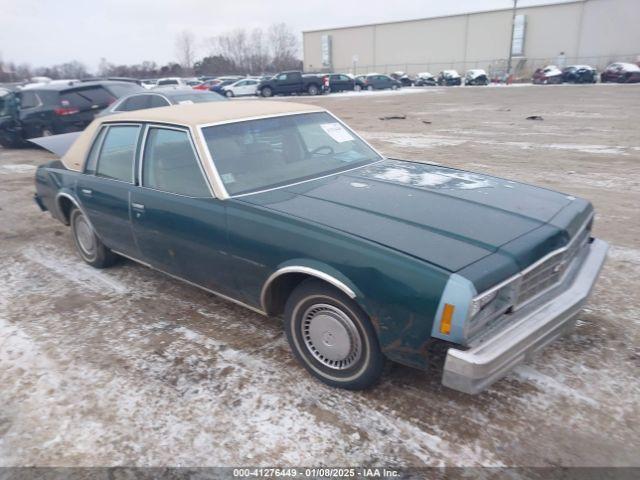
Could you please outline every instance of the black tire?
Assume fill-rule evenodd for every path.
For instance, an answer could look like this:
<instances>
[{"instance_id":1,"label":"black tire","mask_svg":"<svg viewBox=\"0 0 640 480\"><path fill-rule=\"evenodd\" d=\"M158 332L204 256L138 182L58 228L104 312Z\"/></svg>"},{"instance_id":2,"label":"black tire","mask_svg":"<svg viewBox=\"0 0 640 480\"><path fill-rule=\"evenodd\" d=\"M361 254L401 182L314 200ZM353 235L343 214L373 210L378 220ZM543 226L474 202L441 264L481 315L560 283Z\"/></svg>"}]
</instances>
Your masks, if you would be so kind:
<instances>
[{"instance_id":1,"label":"black tire","mask_svg":"<svg viewBox=\"0 0 640 480\"><path fill-rule=\"evenodd\" d=\"M310 95L314 96L318 94L319 90L317 86L313 84L312 84L308 86L307 93Z\"/></svg>"},{"instance_id":2,"label":"black tire","mask_svg":"<svg viewBox=\"0 0 640 480\"><path fill-rule=\"evenodd\" d=\"M232 91L228 90L225 91L225 96L228 98L230 98L234 97L234 93Z\"/></svg>"},{"instance_id":3,"label":"black tire","mask_svg":"<svg viewBox=\"0 0 640 480\"><path fill-rule=\"evenodd\" d=\"M264 97L271 97L273 94L273 92L271 88L269 87L263 87L260 93Z\"/></svg>"},{"instance_id":4,"label":"black tire","mask_svg":"<svg viewBox=\"0 0 640 480\"><path fill-rule=\"evenodd\" d=\"M80 209L73 207L70 213L70 223L73 237L76 248L81 258L90 265L96 268L105 268L115 264L119 257L104 245L94 232L90 223Z\"/></svg>"},{"instance_id":5,"label":"black tire","mask_svg":"<svg viewBox=\"0 0 640 480\"><path fill-rule=\"evenodd\" d=\"M310 373L324 383L333 387L355 390L361 390L371 387L380 379L386 360L380 349L375 331L365 312L350 298L340 291L317 279L308 279L301 283L292 293L286 303L284 315L284 326L289 344L295 356Z\"/></svg>"}]
</instances>

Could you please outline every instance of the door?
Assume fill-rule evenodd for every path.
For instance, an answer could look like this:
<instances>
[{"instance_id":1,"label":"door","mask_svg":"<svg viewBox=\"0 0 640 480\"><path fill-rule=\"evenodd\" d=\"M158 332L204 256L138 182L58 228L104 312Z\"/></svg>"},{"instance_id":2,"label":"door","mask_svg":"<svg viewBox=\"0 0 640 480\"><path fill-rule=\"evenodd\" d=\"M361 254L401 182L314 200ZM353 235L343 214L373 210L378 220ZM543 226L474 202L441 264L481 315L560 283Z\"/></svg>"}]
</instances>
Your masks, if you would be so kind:
<instances>
[{"instance_id":1,"label":"door","mask_svg":"<svg viewBox=\"0 0 640 480\"><path fill-rule=\"evenodd\" d=\"M242 84L242 85L239 91L239 95L253 95L256 93L257 81L253 80L245 80Z\"/></svg>"},{"instance_id":2,"label":"door","mask_svg":"<svg viewBox=\"0 0 640 480\"><path fill-rule=\"evenodd\" d=\"M302 86L302 79L301 74L292 72L287 73L282 73L276 77L277 93L281 93L286 94L298 92Z\"/></svg>"},{"instance_id":3,"label":"door","mask_svg":"<svg viewBox=\"0 0 640 480\"><path fill-rule=\"evenodd\" d=\"M53 131L53 126L51 125L46 112L42 109L43 103L38 95L35 91L25 90L19 93L20 103L19 112L20 122L22 129L22 135L24 139L34 138L57 133Z\"/></svg>"},{"instance_id":4,"label":"door","mask_svg":"<svg viewBox=\"0 0 640 480\"><path fill-rule=\"evenodd\" d=\"M21 134L18 130L17 117L17 99L15 93L8 89L0 88L0 144L7 146L11 146L21 138Z\"/></svg>"},{"instance_id":5,"label":"door","mask_svg":"<svg viewBox=\"0 0 640 480\"><path fill-rule=\"evenodd\" d=\"M140 125L111 125L102 129L92 147L88 157L84 175L80 175L76 188L76 194L85 212L88 216L97 234L106 246L123 254L137 258L138 253L134 240L130 219L129 200L134 178L133 171L140 130Z\"/></svg>"},{"instance_id":6,"label":"door","mask_svg":"<svg viewBox=\"0 0 640 480\"><path fill-rule=\"evenodd\" d=\"M224 202L214 199L205 177L188 131L180 128L157 126L149 126L146 133L139 186L132 192L131 201L133 231L143 260L156 268L215 291L233 295L234 289L231 273L231 260L227 254L226 215Z\"/></svg>"}]
</instances>

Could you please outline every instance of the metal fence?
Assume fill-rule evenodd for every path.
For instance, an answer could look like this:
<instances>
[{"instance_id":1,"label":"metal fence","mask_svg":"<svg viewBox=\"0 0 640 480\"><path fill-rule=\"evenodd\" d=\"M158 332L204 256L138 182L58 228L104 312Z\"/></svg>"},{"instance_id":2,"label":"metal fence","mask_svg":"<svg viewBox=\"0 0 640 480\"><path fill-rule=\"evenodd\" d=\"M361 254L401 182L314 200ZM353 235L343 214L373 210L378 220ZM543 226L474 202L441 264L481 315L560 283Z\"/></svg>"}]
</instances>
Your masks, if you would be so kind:
<instances>
[{"instance_id":1,"label":"metal fence","mask_svg":"<svg viewBox=\"0 0 640 480\"><path fill-rule=\"evenodd\" d=\"M388 74L400 71L414 75L421 72L430 72L434 75L443 70L456 70L462 74L470 69L484 69L492 79L501 79L506 77L507 59L500 59L454 62L397 63L393 64L361 65L356 64L334 67L325 71L348 73L357 75L373 73ZM593 56L573 57L565 57L561 63L559 57L551 58L539 58L515 57L512 61L513 72L516 79L528 80L536 69L552 64L564 63L564 66L583 64L590 65L601 71L609 64L615 62L625 62L636 63L640 61L640 54L628 54L624 55Z\"/></svg>"}]
</instances>

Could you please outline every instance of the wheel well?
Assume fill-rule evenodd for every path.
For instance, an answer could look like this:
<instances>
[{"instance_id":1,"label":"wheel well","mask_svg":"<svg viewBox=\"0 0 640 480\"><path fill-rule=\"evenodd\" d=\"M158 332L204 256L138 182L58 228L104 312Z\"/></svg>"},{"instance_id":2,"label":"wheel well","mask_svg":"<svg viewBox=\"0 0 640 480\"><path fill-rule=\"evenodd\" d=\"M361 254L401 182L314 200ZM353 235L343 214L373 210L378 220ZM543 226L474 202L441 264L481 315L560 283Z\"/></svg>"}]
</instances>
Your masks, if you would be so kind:
<instances>
[{"instance_id":1,"label":"wheel well","mask_svg":"<svg viewBox=\"0 0 640 480\"><path fill-rule=\"evenodd\" d=\"M66 225L70 225L70 214L72 209L74 205L72 201L68 197L64 196L60 196L58 200L58 204L59 210L62 215L61 219Z\"/></svg>"},{"instance_id":2,"label":"wheel well","mask_svg":"<svg viewBox=\"0 0 640 480\"><path fill-rule=\"evenodd\" d=\"M296 287L305 280L311 278L317 278L304 273L293 272L281 275L271 282L268 286L264 296L264 303L263 307L269 315L279 315L284 312L284 308L288 298Z\"/></svg>"}]
</instances>

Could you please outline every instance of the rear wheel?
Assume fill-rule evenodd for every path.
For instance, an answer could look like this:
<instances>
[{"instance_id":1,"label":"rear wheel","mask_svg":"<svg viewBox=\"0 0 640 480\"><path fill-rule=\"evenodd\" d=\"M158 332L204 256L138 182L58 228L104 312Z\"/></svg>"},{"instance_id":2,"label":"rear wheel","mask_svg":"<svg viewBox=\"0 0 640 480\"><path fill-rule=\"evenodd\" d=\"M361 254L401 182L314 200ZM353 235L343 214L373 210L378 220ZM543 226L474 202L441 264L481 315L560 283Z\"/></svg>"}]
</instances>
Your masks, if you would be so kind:
<instances>
[{"instance_id":1,"label":"rear wheel","mask_svg":"<svg viewBox=\"0 0 640 480\"><path fill-rule=\"evenodd\" d=\"M312 84L311 86L310 84L307 90L307 91L309 95L317 95L319 91L318 87L317 86Z\"/></svg>"},{"instance_id":2,"label":"rear wheel","mask_svg":"<svg viewBox=\"0 0 640 480\"><path fill-rule=\"evenodd\" d=\"M290 345L296 357L310 373L323 382L331 386L353 390L360 390L373 386L379 379L385 366L385 358L380 349L375 332L366 314L353 300L340 291L316 279L309 279L300 284L289 297L285 309L285 331Z\"/></svg>"},{"instance_id":3,"label":"rear wheel","mask_svg":"<svg viewBox=\"0 0 640 480\"><path fill-rule=\"evenodd\" d=\"M96 268L105 268L114 264L117 260L118 256L105 246L97 236L94 231L90 223L81 210L77 208L73 208L70 214L70 222L75 245L78 252L83 260L90 265Z\"/></svg>"},{"instance_id":4,"label":"rear wheel","mask_svg":"<svg viewBox=\"0 0 640 480\"><path fill-rule=\"evenodd\" d=\"M361 85L357 84L355 85L354 86L354 91L360 91L362 89Z\"/></svg>"},{"instance_id":5,"label":"rear wheel","mask_svg":"<svg viewBox=\"0 0 640 480\"><path fill-rule=\"evenodd\" d=\"M367 88L368 91L373 91L374 89L373 85L368 85Z\"/></svg>"}]
</instances>

